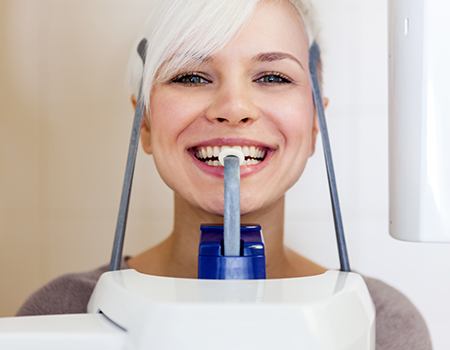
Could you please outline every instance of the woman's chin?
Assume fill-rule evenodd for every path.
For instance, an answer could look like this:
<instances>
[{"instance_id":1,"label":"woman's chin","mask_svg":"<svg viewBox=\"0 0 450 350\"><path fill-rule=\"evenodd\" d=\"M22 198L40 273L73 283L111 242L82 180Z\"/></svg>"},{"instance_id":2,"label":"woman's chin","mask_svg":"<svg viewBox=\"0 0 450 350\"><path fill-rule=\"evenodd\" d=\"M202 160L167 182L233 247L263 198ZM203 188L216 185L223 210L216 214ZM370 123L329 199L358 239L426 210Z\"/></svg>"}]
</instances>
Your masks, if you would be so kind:
<instances>
[{"instance_id":1,"label":"woman's chin","mask_svg":"<svg viewBox=\"0 0 450 350\"><path fill-rule=\"evenodd\" d=\"M218 203L206 203L200 207L205 211L212 215L217 216L224 216L224 205L223 200ZM247 202L241 202L240 213L241 216L247 216L258 212L261 211L262 207L256 203L245 201Z\"/></svg>"}]
</instances>

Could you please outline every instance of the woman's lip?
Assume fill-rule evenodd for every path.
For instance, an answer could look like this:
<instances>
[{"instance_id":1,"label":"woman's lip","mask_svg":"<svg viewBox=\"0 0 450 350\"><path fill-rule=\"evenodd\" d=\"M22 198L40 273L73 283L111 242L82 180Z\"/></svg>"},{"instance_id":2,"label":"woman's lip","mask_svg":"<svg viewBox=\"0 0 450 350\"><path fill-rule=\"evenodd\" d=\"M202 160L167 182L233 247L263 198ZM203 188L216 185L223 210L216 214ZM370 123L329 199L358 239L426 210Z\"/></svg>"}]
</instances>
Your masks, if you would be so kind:
<instances>
[{"instance_id":1,"label":"woman's lip","mask_svg":"<svg viewBox=\"0 0 450 350\"><path fill-rule=\"evenodd\" d=\"M197 143L187 147L187 149L191 149L195 148L211 146L254 146L262 148L266 148L272 150L276 150L277 148L276 146L270 145L259 141L247 139L239 138L215 138L211 139Z\"/></svg>"},{"instance_id":2,"label":"woman's lip","mask_svg":"<svg viewBox=\"0 0 450 350\"><path fill-rule=\"evenodd\" d=\"M268 162L272 157L275 152L276 151L268 150L264 159L264 160L257 164L253 165L245 165L240 167L240 174L241 178L246 177L258 172L267 166ZM201 170L206 173L214 176L224 178L224 167L220 166L210 166L196 158L192 152L187 152L193 160L194 164Z\"/></svg>"}]
</instances>

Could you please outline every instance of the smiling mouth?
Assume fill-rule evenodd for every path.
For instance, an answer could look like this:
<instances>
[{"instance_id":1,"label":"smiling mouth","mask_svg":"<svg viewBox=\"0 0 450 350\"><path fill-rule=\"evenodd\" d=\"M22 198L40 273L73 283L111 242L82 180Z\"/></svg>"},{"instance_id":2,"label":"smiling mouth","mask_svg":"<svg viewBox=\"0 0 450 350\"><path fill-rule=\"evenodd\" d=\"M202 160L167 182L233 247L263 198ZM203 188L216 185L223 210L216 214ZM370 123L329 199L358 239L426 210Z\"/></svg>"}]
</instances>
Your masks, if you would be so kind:
<instances>
[{"instance_id":1,"label":"smiling mouth","mask_svg":"<svg viewBox=\"0 0 450 350\"><path fill-rule=\"evenodd\" d=\"M256 165L264 161L270 149L265 147L257 146L241 146L237 145L233 146L228 146L224 145L222 146L200 146L191 148L190 151L195 157L195 158L209 166L216 167L223 167L219 161L219 156L220 152L224 149L231 148L243 152L245 160L243 166L249 166Z\"/></svg>"}]
</instances>

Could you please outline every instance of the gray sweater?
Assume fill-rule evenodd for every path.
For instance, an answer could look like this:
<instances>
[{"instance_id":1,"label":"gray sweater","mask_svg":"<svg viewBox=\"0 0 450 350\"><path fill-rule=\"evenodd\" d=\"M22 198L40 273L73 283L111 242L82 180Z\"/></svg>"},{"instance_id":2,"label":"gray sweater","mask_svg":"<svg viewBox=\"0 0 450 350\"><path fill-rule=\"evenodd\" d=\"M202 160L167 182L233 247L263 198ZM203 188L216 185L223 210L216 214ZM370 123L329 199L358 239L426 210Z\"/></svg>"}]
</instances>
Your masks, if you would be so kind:
<instances>
[{"instance_id":1,"label":"gray sweater","mask_svg":"<svg viewBox=\"0 0 450 350\"><path fill-rule=\"evenodd\" d=\"M429 332L423 318L413 304L399 291L379 280L370 278L364 278L376 308L376 350L431 350L432 348ZM96 283L102 273L107 271L107 266L103 266L95 270L83 273L67 274L55 279L31 295L18 312L18 316L32 315L55 314L86 313L87 305Z\"/></svg>"}]
</instances>

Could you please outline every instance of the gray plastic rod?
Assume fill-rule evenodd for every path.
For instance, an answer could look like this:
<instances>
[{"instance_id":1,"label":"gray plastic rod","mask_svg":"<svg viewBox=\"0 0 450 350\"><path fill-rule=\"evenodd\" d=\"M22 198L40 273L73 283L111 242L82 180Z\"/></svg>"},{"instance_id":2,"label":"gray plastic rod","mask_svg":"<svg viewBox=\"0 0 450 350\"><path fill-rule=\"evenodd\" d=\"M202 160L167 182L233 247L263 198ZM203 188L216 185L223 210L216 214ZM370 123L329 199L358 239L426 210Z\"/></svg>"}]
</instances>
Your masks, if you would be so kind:
<instances>
[{"instance_id":1,"label":"gray plastic rod","mask_svg":"<svg viewBox=\"0 0 450 350\"><path fill-rule=\"evenodd\" d=\"M233 155L224 157L224 256L240 256L240 161L238 157Z\"/></svg>"}]
</instances>

